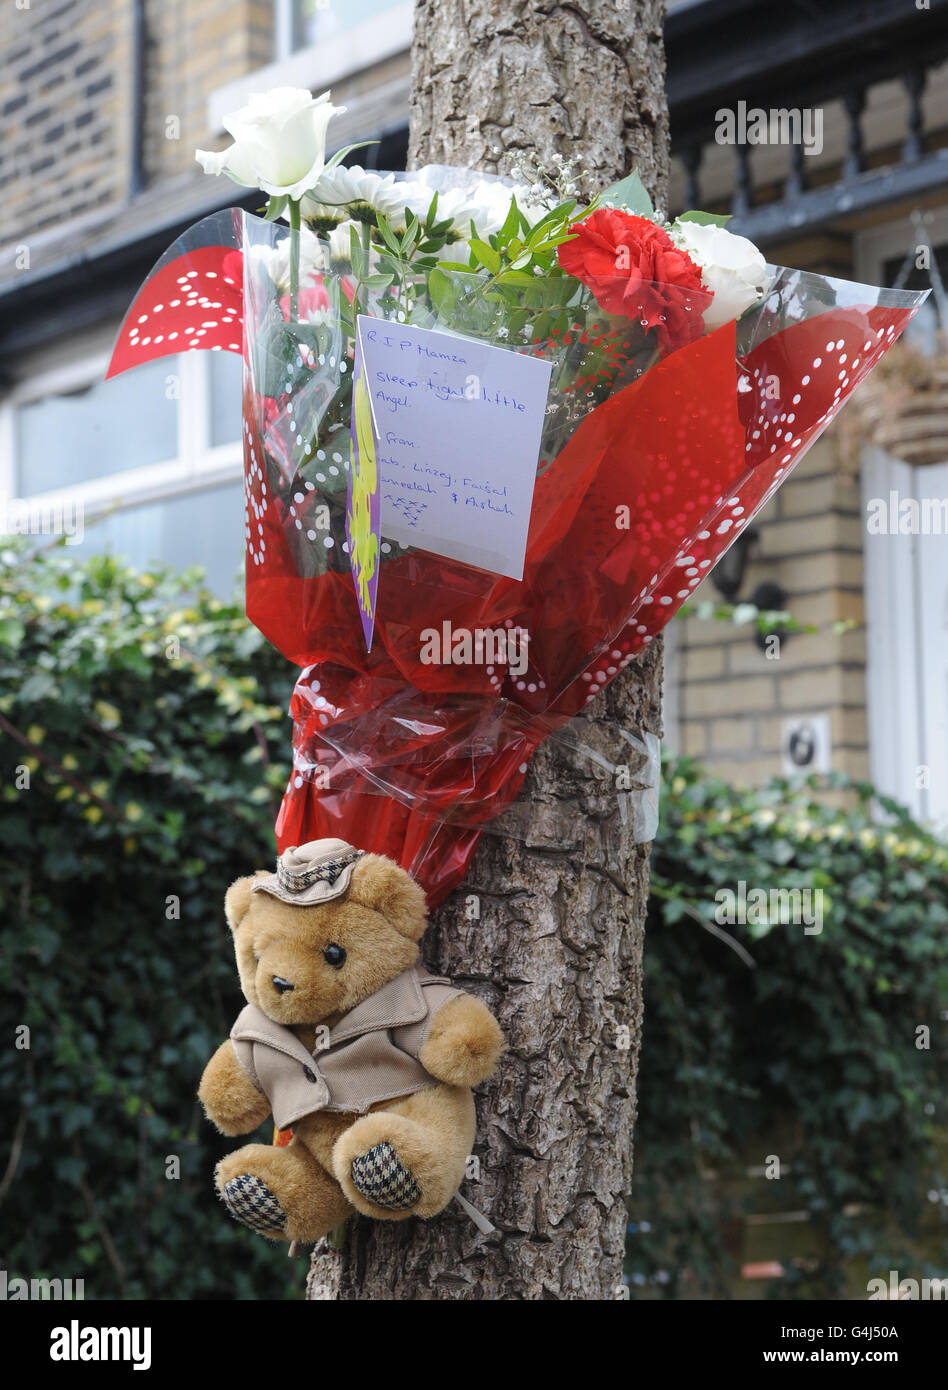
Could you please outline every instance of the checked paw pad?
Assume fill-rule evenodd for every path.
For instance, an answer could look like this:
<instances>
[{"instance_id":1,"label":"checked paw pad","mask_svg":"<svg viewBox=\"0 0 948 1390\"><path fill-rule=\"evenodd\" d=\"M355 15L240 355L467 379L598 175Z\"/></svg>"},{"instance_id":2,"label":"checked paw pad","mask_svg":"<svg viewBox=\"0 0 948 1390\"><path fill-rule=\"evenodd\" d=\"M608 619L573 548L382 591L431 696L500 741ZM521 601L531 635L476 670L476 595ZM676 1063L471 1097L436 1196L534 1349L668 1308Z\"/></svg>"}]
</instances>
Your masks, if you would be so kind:
<instances>
[{"instance_id":1,"label":"checked paw pad","mask_svg":"<svg viewBox=\"0 0 948 1390\"><path fill-rule=\"evenodd\" d=\"M385 1210L405 1210L415 1204L421 1195L421 1190L414 1176L400 1161L391 1145L383 1141L364 1154L353 1158L351 1165L351 1177L353 1184L363 1197Z\"/></svg>"},{"instance_id":2,"label":"checked paw pad","mask_svg":"<svg viewBox=\"0 0 948 1390\"><path fill-rule=\"evenodd\" d=\"M231 1216L255 1232L262 1234L281 1232L285 1229L287 1217L278 1199L263 1181L254 1175L242 1174L228 1181L222 1192L222 1198Z\"/></svg>"}]
</instances>

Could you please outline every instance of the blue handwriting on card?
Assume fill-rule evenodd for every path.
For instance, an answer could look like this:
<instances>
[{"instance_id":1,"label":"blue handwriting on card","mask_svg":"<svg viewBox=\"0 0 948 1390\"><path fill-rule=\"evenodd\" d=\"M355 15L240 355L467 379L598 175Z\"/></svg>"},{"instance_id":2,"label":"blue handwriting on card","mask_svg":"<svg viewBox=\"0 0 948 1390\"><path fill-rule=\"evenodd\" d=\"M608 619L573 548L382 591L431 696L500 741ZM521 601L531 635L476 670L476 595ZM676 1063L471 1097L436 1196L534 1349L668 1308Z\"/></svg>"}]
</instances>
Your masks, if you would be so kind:
<instances>
[{"instance_id":1,"label":"blue handwriting on card","mask_svg":"<svg viewBox=\"0 0 948 1390\"><path fill-rule=\"evenodd\" d=\"M392 539L517 579L521 579L552 364L520 353L451 334L360 316L359 329L375 429L381 498L381 531Z\"/></svg>"}]
</instances>

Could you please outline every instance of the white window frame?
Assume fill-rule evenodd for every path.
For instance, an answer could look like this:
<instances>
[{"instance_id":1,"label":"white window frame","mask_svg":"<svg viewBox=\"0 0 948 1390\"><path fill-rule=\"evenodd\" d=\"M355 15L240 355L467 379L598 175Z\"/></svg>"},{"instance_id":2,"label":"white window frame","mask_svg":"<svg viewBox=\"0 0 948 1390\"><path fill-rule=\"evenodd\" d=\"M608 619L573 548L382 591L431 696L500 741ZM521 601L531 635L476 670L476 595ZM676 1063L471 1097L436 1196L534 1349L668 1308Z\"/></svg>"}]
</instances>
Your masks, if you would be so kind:
<instances>
[{"instance_id":1,"label":"white window frame","mask_svg":"<svg viewBox=\"0 0 948 1390\"><path fill-rule=\"evenodd\" d=\"M860 282L875 285L880 285L883 269L886 263L906 255L911 245L911 224L907 212L901 219L862 230L855 238L855 273ZM948 244L948 206L926 209L932 220L925 223L928 236L934 245Z\"/></svg>"},{"instance_id":2,"label":"white window frame","mask_svg":"<svg viewBox=\"0 0 948 1390\"><path fill-rule=\"evenodd\" d=\"M914 544L871 546L864 540L864 591L867 631L866 697L871 779L880 791L904 803L919 820L929 819L930 801L927 789L916 787L915 769L925 763L926 732L921 685L923 674L919 657L918 604L923 601L918 591ZM912 240L908 215L896 221L865 230L855 238L855 275L864 283L881 284L885 264L906 255ZM919 470L874 446L863 448L861 472L863 524L869 498L886 497L892 489L902 497L917 496ZM926 230L933 246L948 244L948 207L933 208Z\"/></svg>"},{"instance_id":3,"label":"white window frame","mask_svg":"<svg viewBox=\"0 0 948 1390\"><path fill-rule=\"evenodd\" d=\"M77 390L105 379L110 354L100 334L92 341L75 338L67 360L44 366L41 358L0 401L0 501L37 504L52 509L80 505L89 522L107 513L122 511L158 501L169 500L243 478L242 439L215 446L210 443L210 366L206 351L186 351L177 355L177 364L167 358L168 376L178 376L177 425L177 453L174 458L72 483L67 487L13 496L17 475L16 446L16 411L20 407L66 391ZM58 345L54 356L62 358L64 345ZM114 341L117 327L106 339Z\"/></svg>"},{"instance_id":4,"label":"white window frame","mask_svg":"<svg viewBox=\"0 0 948 1390\"><path fill-rule=\"evenodd\" d=\"M294 0L275 0L274 9L274 56L276 62L280 62L290 57L294 51L293 38Z\"/></svg>"}]
</instances>

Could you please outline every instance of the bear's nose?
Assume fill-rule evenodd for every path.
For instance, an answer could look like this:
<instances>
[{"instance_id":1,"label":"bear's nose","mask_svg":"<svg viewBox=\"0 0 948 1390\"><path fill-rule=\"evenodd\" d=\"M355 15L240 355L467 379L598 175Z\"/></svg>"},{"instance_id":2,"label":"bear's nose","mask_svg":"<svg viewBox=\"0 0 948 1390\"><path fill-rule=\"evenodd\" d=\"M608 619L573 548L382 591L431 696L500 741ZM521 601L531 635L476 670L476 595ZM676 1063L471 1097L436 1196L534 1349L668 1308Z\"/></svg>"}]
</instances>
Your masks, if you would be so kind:
<instances>
[{"instance_id":1,"label":"bear's nose","mask_svg":"<svg viewBox=\"0 0 948 1390\"><path fill-rule=\"evenodd\" d=\"M294 987L292 983L278 976L273 976L272 981L275 988L280 994L293 990Z\"/></svg>"}]
</instances>

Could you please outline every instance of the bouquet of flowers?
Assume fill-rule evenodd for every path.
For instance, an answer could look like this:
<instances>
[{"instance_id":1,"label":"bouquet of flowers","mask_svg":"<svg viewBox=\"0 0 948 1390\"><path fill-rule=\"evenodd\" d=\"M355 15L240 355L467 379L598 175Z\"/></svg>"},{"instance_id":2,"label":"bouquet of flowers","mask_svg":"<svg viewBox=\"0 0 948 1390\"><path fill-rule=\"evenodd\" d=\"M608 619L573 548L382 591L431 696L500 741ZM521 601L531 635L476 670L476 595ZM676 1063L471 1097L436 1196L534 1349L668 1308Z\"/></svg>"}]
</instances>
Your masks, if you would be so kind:
<instances>
[{"instance_id":1,"label":"bouquet of flowers","mask_svg":"<svg viewBox=\"0 0 948 1390\"><path fill-rule=\"evenodd\" d=\"M269 195L265 218L230 209L198 223L158 263L126 316L109 375L159 355L197 347L243 353L247 615L301 670L293 695L294 767L276 827L280 848L331 835L394 857L422 883L435 905L461 880L482 828L516 799L535 748L583 709L662 629L907 325L923 297L766 265L757 248L702 212L665 221L634 174L589 199L572 167L518 169L510 182L440 166L396 176L324 159L330 98L280 88L227 121L234 143L221 154L198 153L205 167Z\"/></svg>"}]
</instances>

